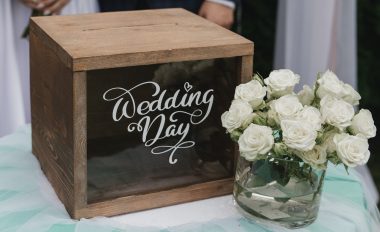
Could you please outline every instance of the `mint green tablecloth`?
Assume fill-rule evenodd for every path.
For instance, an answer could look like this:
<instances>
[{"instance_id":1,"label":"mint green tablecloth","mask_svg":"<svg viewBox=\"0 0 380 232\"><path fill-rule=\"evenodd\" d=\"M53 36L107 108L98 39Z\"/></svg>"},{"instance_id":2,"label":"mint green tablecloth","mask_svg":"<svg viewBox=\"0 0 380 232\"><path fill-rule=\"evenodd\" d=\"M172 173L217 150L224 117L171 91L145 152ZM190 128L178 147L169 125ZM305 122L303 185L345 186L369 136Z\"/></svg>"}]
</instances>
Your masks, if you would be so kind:
<instances>
[{"instance_id":1,"label":"mint green tablecloth","mask_svg":"<svg viewBox=\"0 0 380 232\"><path fill-rule=\"evenodd\" d=\"M107 232L116 231L153 232L153 231L170 232L174 231L179 232L205 231L209 232L240 231L289 231L285 229L273 227L269 228L257 225L250 222L238 215L221 219L214 219L204 223L192 223L164 229L160 228L133 227L116 222L111 218L97 218L77 221L71 219L57 198L52 188L44 188L40 186L49 186L40 169L38 162L31 152L30 127L24 127L13 134L0 139L0 232L12 231L29 232L47 231L52 232ZM379 231L379 214L375 204L365 197L361 184L353 170L348 176L343 168L330 166L326 177L320 211L317 221L310 226L294 231L353 232Z\"/></svg>"}]
</instances>

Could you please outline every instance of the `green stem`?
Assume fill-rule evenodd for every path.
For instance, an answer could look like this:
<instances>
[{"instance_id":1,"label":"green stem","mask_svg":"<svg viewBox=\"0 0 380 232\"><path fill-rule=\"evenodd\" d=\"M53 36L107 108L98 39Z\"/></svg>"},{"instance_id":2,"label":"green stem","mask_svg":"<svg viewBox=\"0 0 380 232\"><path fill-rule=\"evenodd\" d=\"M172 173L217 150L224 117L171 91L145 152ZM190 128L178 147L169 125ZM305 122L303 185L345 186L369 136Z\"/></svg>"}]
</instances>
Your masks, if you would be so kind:
<instances>
[{"instance_id":1,"label":"green stem","mask_svg":"<svg viewBox=\"0 0 380 232\"><path fill-rule=\"evenodd\" d=\"M312 168L310 165L309 170L308 176L309 174L308 178L309 176L309 181L312 187L314 187L314 184L312 176Z\"/></svg>"},{"instance_id":2,"label":"green stem","mask_svg":"<svg viewBox=\"0 0 380 232\"><path fill-rule=\"evenodd\" d=\"M312 200L312 202L314 202L317 195L318 194L319 194L323 185L323 183L325 176L326 171L323 171L323 172L320 178L317 190L315 191L317 192L314 192ZM308 218L309 218L311 211L309 211L308 214Z\"/></svg>"}]
</instances>

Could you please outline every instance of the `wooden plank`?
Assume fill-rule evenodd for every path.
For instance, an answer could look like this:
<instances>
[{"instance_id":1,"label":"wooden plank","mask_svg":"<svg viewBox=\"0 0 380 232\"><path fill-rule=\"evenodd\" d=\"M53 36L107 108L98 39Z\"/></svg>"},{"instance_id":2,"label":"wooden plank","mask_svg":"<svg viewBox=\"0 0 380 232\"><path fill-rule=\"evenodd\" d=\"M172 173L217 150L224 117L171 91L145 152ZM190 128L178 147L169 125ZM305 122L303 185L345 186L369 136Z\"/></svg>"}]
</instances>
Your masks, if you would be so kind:
<instances>
[{"instance_id":1,"label":"wooden plank","mask_svg":"<svg viewBox=\"0 0 380 232\"><path fill-rule=\"evenodd\" d=\"M231 194L232 192L233 179L231 177L227 179L219 180L215 181L192 185L191 186L142 195L138 195L122 197L107 201L91 204L84 208L76 210L74 214L74 218L78 219L83 217L87 218L97 216L109 216L155 208L181 203L213 197Z\"/></svg>"},{"instance_id":2,"label":"wooden plank","mask_svg":"<svg viewBox=\"0 0 380 232\"><path fill-rule=\"evenodd\" d=\"M94 14L75 16L60 16L32 18L30 39L31 69L32 127L33 152L40 161L43 170L71 216L75 218L97 216L102 215L107 216L159 207L228 194L232 192L232 178L206 182L168 190L121 197L88 204L87 194L87 113L87 70L95 70L120 67L227 57L237 57L237 80L244 82L250 80L252 73L252 64L253 44L242 37L186 11L179 9Z\"/></svg>"},{"instance_id":3,"label":"wooden plank","mask_svg":"<svg viewBox=\"0 0 380 232\"><path fill-rule=\"evenodd\" d=\"M67 68L72 69L73 64L73 60L71 56L57 43L47 34L32 20L30 20L30 26L29 24L30 30L30 34L34 33L35 38L36 37L41 41L43 41L44 45L48 47L50 49L57 55L59 59Z\"/></svg>"},{"instance_id":4,"label":"wooden plank","mask_svg":"<svg viewBox=\"0 0 380 232\"><path fill-rule=\"evenodd\" d=\"M138 52L131 54L109 55L107 56L95 57L78 58L73 61L73 67L74 71L85 70L104 69L112 67L112 68L133 66L142 65L187 61L219 58L226 57L234 57L244 55L252 55L252 44L228 45L223 45L207 46L200 43L195 46L190 48L186 48L165 50L160 50L148 52Z\"/></svg>"},{"instance_id":5,"label":"wooden plank","mask_svg":"<svg viewBox=\"0 0 380 232\"><path fill-rule=\"evenodd\" d=\"M238 65L237 71L238 69L238 78L240 79L240 83L245 83L250 81L252 77L253 73L253 55L249 55L247 56L243 56L238 58L239 60L237 65Z\"/></svg>"},{"instance_id":6,"label":"wooden plank","mask_svg":"<svg viewBox=\"0 0 380 232\"><path fill-rule=\"evenodd\" d=\"M30 35L30 51L31 99L32 121L32 152L39 159L42 169L52 185L60 199L66 207L69 212L73 212L72 202L73 202L74 179L73 154L73 114L72 71L63 65L56 54L42 43L33 32Z\"/></svg>"},{"instance_id":7,"label":"wooden plank","mask_svg":"<svg viewBox=\"0 0 380 232\"><path fill-rule=\"evenodd\" d=\"M164 9L160 10L152 10L125 12L93 14L70 16L38 17L32 18L32 23L40 28L34 30L43 37L48 39L47 43L58 50L62 48L65 52L59 51L60 57L63 63L77 71L145 64L162 63L166 62L239 56L252 54L252 42L230 31L182 9Z\"/></svg>"},{"instance_id":8,"label":"wooden plank","mask_svg":"<svg viewBox=\"0 0 380 232\"><path fill-rule=\"evenodd\" d=\"M87 205L87 77L86 72L75 72L73 79L73 116L74 120L73 124L74 152L74 208L76 209L84 207Z\"/></svg>"}]
</instances>

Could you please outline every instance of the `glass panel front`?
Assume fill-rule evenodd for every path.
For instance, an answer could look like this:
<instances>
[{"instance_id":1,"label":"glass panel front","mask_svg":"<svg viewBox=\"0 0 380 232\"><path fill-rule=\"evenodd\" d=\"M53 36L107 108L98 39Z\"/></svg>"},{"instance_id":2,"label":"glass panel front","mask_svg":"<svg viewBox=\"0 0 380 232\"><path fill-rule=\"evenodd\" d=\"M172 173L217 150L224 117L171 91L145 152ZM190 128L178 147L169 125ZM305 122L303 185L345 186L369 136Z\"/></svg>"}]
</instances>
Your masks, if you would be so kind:
<instances>
[{"instance_id":1,"label":"glass panel front","mask_svg":"<svg viewBox=\"0 0 380 232\"><path fill-rule=\"evenodd\" d=\"M141 194L179 187L209 181L221 179L233 176L234 156L234 145L228 137L221 125L220 116L228 107L233 97L233 92L238 80L236 72L236 58L181 62L90 71L87 78L87 130L88 142L87 146L88 198L89 203L110 199L122 196Z\"/></svg>"}]
</instances>

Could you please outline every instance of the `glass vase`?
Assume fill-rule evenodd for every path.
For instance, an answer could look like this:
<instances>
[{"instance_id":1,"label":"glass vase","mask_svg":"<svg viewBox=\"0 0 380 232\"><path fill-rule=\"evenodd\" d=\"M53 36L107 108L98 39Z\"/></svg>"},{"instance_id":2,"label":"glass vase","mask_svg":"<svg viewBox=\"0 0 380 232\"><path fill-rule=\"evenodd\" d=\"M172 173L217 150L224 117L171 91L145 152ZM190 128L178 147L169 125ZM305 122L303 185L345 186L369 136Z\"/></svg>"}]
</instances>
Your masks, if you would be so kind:
<instances>
[{"instance_id":1,"label":"glass vase","mask_svg":"<svg viewBox=\"0 0 380 232\"><path fill-rule=\"evenodd\" d=\"M269 224L275 223L288 228L296 228L303 227L310 224L316 220L318 214L322 187L325 174L325 170L314 169L306 163L274 158L264 160L248 161L239 155L236 171L233 194L236 206L242 212L244 216L258 223Z\"/></svg>"}]
</instances>

